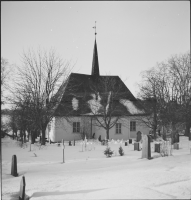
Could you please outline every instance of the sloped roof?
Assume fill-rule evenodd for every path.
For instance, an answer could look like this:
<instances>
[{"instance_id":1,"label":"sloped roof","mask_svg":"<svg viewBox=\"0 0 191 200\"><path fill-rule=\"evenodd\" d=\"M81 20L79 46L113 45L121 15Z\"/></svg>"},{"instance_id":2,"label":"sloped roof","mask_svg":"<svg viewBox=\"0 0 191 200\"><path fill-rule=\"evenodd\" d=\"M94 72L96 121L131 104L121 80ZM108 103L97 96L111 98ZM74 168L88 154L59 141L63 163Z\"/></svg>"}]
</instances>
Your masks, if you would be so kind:
<instances>
[{"instance_id":1,"label":"sloped roof","mask_svg":"<svg viewBox=\"0 0 191 200\"><path fill-rule=\"evenodd\" d=\"M73 116L88 115L92 115L93 109L91 102L98 103L95 105L99 105L99 109L95 110L97 115L101 115L102 111L102 105L103 97L97 98L95 97L95 93L92 88L93 85L100 84L100 80L110 79L114 80L116 88L120 85L119 95L115 96L114 99L113 105L117 106L113 115L117 116L118 115L141 115L146 114L142 106L133 95L123 82L118 76L97 76L82 74L75 73L71 73L66 82L62 84L55 96L56 99L59 99L58 103L55 109L55 116ZM98 88L101 97L104 92L104 88L102 86ZM107 92L107 97L109 100L109 92Z\"/></svg>"}]
</instances>

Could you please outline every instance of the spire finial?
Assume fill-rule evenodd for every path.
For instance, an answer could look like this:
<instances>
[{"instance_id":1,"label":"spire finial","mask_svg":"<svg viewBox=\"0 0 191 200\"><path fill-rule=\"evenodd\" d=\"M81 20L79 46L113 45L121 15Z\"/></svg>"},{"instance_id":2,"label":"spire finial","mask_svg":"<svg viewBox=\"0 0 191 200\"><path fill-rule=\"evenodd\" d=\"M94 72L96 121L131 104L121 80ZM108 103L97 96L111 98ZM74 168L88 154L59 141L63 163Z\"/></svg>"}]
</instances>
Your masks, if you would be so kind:
<instances>
[{"instance_id":1,"label":"spire finial","mask_svg":"<svg viewBox=\"0 0 191 200\"><path fill-rule=\"evenodd\" d=\"M95 22L95 26L92 28L95 28L95 38L97 34L96 31L96 20Z\"/></svg>"}]
</instances>

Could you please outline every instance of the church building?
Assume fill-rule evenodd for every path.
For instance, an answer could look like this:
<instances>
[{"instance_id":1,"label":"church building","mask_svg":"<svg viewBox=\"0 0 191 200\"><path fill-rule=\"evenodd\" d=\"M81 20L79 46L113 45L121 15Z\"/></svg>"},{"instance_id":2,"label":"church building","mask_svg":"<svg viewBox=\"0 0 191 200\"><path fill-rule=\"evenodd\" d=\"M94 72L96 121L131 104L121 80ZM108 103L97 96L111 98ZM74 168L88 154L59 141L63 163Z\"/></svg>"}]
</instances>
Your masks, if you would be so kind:
<instances>
[{"instance_id":1,"label":"church building","mask_svg":"<svg viewBox=\"0 0 191 200\"><path fill-rule=\"evenodd\" d=\"M141 123L141 119L147 114L142 106L133 95L120 78L119 76L104 76L100 75L97 45L95 37L93 53L93 58L91 70L91 75L75 73L71 73L65 82L60 87L55 97L57 101L55 106L54 117L49 125L49 129L47 133L47 138L54 142L59 142L63 139L66 141L83 139L84 135L88 138L94 138L96 139L101 136L101 140L106 138L113 139L126 140L132 138L136 138L137 132L141 132L143 134L149 134L149 129L145 124Z\"/></svg>"}]
</instances>

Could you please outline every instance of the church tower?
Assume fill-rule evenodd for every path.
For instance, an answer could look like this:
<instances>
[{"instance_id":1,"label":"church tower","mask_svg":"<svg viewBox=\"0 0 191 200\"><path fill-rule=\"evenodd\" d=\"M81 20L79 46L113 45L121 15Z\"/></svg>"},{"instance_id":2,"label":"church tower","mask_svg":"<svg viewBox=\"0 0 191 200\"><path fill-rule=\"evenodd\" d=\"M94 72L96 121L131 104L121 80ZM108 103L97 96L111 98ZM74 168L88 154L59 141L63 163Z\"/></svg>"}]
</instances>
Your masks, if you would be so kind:
<instances>
[{"instance_id":1,"label":"church tower","mask_svg":"<svg viewBox=\"0 0 191 200\"><path fill-rule=\"evenodd\" d=\"M96 77L100 75L99 72L99 68L98 53L97 48L96 37L96 33L97 35L96 30L96 23L95 26L92 28L95 28L95 40L93 54L92 66L92 70L91 75L95 76Z\"/></svg>"}]
</instances>

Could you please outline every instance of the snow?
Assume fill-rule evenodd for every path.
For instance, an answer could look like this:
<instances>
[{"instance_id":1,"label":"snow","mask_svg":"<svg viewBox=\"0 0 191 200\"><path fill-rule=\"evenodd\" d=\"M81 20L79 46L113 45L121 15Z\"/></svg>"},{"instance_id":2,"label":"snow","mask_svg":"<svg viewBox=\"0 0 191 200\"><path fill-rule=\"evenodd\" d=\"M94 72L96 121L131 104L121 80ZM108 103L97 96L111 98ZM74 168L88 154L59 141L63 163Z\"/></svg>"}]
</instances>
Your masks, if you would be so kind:
<instances>
[{"instance_id":1,"label":"snow","mask_svg":"<svg viewBox=\"0 0 191 200\"><path fill-rule=\"evenodd\" d=\"M98 92L98 96L96 100L96 95L95 94L91 94L91 96L94 98L90 100L89 99L88 103L93 114L98 114L98 111L102 105L100 103L101 98Z\"/></svg>"},{"instance_id":2,"label":"snow","mask_svg":"<svg viewBox=\"0 0 191 200\"><path fill-rule=\"evenodd\" d=\"M73 199L191 199L191 156L189 143L187 137L180 136L180 149L172 152L173 156L161 157L159 153L154 153L154 143L151 143L152 151L151 155L155 158L151 160L145 159L141 159L142 151L134 151L133 143L128 146L124 146L124 141L116 141L112 140L109 145L115 152L111 158L106 158L103 152L106 147L101 145L97 140L87 142L87 146L92 147L82 151L82 141L76 141L76 146L70 146L65 141L65 163L62 163L63 155L62 145L52 144L47 144L47 146L39 150L38 144L32 145L32 150L29 152L29 144L25 149L18 147L17 142L7 138L2 138L2 200L10 200L18 199L18 193L20 186L20 182L23 175L25 176L26 184L26 193L32 200ZM17 178L10 175L11 169L11 161L14 154L17 156L17 168L19 175ZM121 144L125 153L125 156L119 156L118 149ZM35 153L37 157L33 154Z\"/></svg>"},{"instance_id":3,"label":"snow","mask_svg":"<svg viewBox=\"0 0 191 200\"><path fill-rule=\"evenodd\" d=\"M143 114L144 112L144 111L137 109L134 104L130 101L125 99L121 99L120 102L122 104L126 107L131 114Z\"/></svg>"},{"instance_id":4,"label":"snow","mask_svg":"<svg viewBox=\"0 0 191 200\"><path fill-rule=\"evenodd\" d=\"M111 99L111 91L110 91L108 96L108 100L106 108L106 113L108 113L108 111Z\"/></svg>"},{"instance_id":5,"label":"snow","mask_svg":"<svg viewBox=\"0 0 191 200\"><path fill-rule=\"evenodd\" d=\"M77 98L76 100L75 96L72 100L72 105L74 110L78 110L78 108L79 102Z\"/></svg>"}]
</instances>

